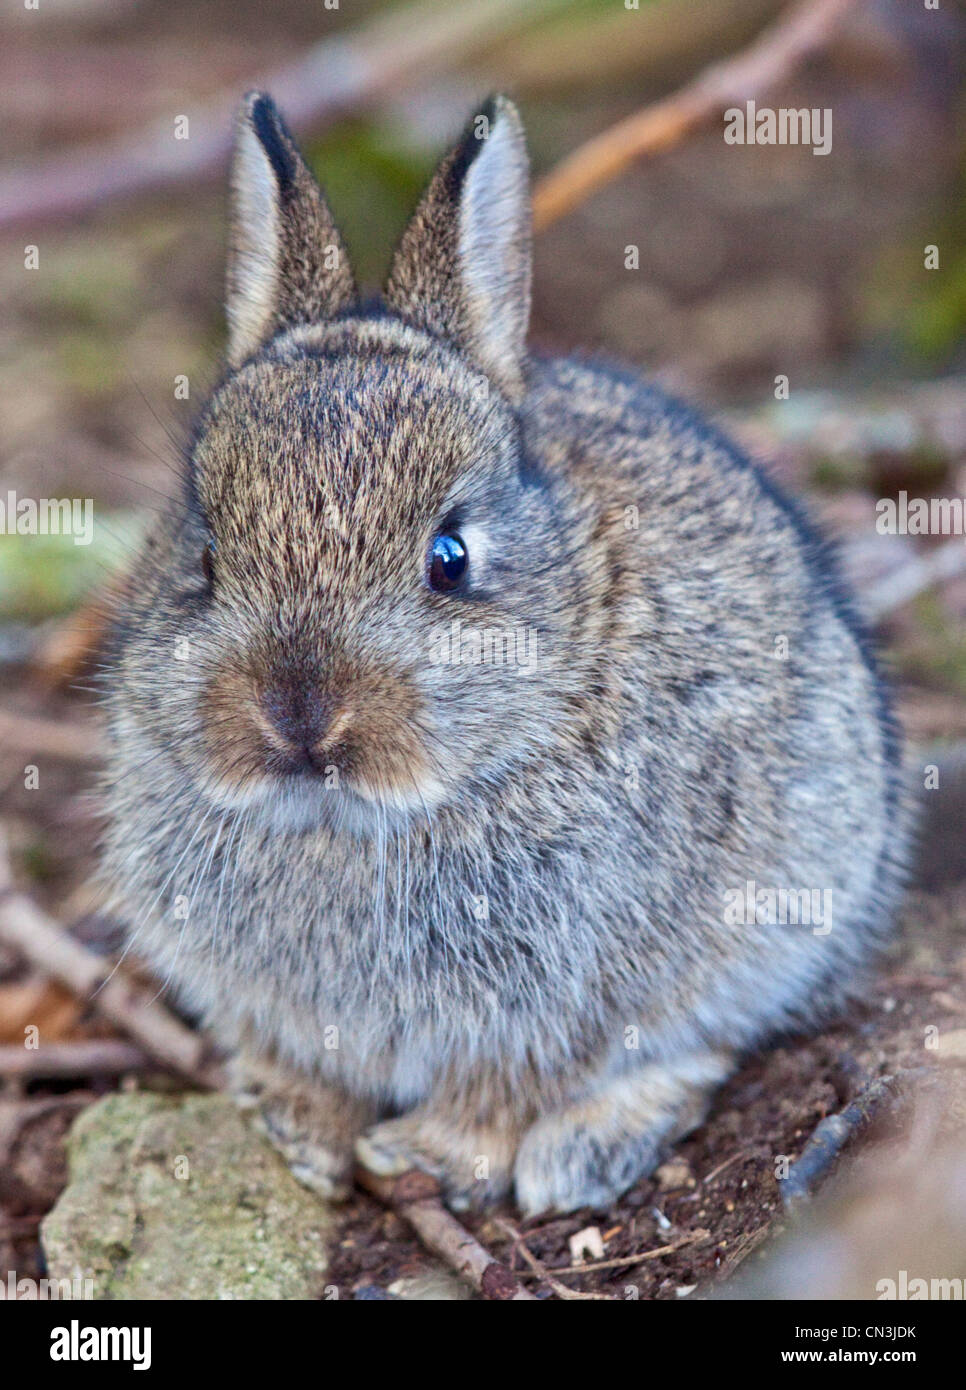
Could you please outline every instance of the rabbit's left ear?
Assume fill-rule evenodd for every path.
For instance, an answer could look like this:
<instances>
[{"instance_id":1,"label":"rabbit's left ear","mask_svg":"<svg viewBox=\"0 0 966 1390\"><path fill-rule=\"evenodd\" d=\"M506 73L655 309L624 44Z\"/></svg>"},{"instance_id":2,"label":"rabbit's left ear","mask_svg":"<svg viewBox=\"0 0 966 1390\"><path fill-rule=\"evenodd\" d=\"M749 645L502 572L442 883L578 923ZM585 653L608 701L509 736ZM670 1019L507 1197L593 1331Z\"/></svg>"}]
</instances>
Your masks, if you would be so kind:
<instances>
[{"instance_id":1,"label":"rabbit's left ear","mask_svg":"<svg viewBox=\"0 0 966 1390\"><path fill-rule=\"evenodd\" d=\"M457 146L442 162L404 234L394 258L386 290L387 306L409 321L454 343L513 401L522 394L530 304L532 245L529 169L522 123L514 105L497 95L470 119Z\"/></svg>"},{"instance_id":2,"label":"rabbit's left ear","mask_svg":"<svg viewBox=\"0 0 966 1390\"><path fill-rule=\"evenodd\" d=\"M255 91L246 97L237 120L231 179L231 209L226 301L229 364L235 368L280 331L301 324L323 321L352 305L357 291L345 249L320 188L270 97Z\"/></svg>"}]
</instances>

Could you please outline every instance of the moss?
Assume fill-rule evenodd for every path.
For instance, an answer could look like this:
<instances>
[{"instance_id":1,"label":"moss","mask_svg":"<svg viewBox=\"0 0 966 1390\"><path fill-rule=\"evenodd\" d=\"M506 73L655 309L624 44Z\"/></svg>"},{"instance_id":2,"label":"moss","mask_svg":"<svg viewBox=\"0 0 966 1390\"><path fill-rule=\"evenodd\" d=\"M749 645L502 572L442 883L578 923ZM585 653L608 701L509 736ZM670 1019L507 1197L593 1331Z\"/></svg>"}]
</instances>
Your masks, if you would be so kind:
<instances>
[{"instance_id":1,"label":"moss","mask_svg":"<svg viewBox=\"0 0 966 1390\"><path fill-rule=\"evenodd\" d=\"M88 545L76 545L73 536L60 534L42 535L0 534L0 620L38 621L70 610L92 591L101 586L110 572L119 569L135 548L144 523L138 514L127 512L108 513L104 518L95 506L93 542Z\"/></svg>"},{"instance_id":2,"label":"moss","mask_svg":"<svg viewBox=\"0 0 966 1390\"><path fill-rule=\"evenodd\" d=\"M949 614L937 593L928 593L921 596L915 604L917 623L916 632L906 647L896 655L900 666L913 679L966 696L966 637L960 621Z\"/></svg>"},{"instance_id":3,"label":"moss","mask_svg":"<svg viewBox=\"0 0 966 1390\"><path fill-rule=\"evenodd\" d=\"M349 247L353 266L360 282L365 285L381 284L388 268L388 250L399 237L435 165L438 152L420 154L406 147L388 123L354 120L341 123L307 148L307 158L324 188L335 217Z\"/></svg>"}]
</instances>

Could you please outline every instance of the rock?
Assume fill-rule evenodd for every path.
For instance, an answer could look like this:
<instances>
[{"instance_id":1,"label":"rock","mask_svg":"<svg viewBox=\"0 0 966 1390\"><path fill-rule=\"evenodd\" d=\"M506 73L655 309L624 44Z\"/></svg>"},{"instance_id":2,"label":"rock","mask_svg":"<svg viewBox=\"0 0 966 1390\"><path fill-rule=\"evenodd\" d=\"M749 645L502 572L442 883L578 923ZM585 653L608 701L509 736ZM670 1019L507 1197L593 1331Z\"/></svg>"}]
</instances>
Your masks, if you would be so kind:
<instances>
[{"instance_id":1,"label":"rock","mask_svg":"<svg viewBox=\"0 0 966 1390\"><path fill-rule=\"evenodd\" d=\"M300 1299L321 1297L334 1218L331 1208L297 1182L268 1143L247 1126L231 1101L222 1096L188 1095L173 1098L147 1093L115 1094L89 1107L75 1124L68 1143L70 1176L67 1187L43 1223L42 1238L51 1278L71 1278L76 1270L93 1279L95 1299L201 1300L218 1299Z\"/></svg>"},{"instance_id":2,"label":"rock","mask_svg":"<svg viewBox=\"0 0 966 1390\"><path fill-rule=\"evenodd\" d=\"M474 1298L472 1288L444 1265L434 1261L417 1274L400 1278L390 1285L388 1291L392 1297L405 1301L462 1301Z\"/></svg>"},{"instance_id":3,"label":"rock","mask_svg":"<svg viewBox=\"0 0 966 1390\"><path fill-rule=\"evenodd\" d=\"M688 1162L683 1157L676 1155L669 1160L661 1164L655 1171L654 1176L661 1191L668 1191L695 1186L695 1181Z\"/></svg>"},{"instance_id":4,"label":"rock","mask_svg":"<svg viewBox=\"0 0 966 1390\"><path fill-rule=\"evenodd\" d=\"M603 1259L605 1254L604 1245L599 1227L595 1226L589 1226L572 1235L569 1239L569 1247L572 1263L577 1264Z\"/></svg>"}]
</instances>

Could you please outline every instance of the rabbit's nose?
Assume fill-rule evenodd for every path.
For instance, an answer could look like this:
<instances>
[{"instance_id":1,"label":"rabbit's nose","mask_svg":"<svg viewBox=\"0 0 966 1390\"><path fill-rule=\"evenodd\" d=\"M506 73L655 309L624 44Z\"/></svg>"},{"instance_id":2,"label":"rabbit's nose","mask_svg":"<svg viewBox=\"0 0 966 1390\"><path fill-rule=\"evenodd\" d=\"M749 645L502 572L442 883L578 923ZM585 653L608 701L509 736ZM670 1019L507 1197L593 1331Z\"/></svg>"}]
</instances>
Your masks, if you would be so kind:
<instances>
[{"instance_id":1,"label":"rabbit's nose","mask_svg":"<svg viewBox=\"0 0 966 1390\"><path fill-rule=\"evenodd\" d=\"M320 740L331 722L333 702L322 690L313 685L280 683L265 690L261 696L262 709L273 727L289 745L296 749L311 750Z\"/></svg>"}]
</instances>

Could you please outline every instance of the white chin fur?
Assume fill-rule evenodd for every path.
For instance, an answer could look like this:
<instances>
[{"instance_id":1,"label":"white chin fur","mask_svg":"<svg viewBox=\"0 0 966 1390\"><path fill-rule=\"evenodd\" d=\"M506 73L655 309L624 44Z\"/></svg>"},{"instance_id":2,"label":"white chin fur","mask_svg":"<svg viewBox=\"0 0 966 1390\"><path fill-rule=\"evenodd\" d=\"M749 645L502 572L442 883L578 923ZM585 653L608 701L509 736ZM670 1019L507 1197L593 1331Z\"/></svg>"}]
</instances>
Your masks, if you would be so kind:
<instances>
[{"instance_id":1,"label":"white chin fur","mask_svg":"<svg viewBox=\"0 0 966 1390\"><path fill-rule=\"evenodd\" d=\"M211 798L224 809L250 815L254 823L274 832L302 833L323 828L360 835L373 834L394 824L435 809L442 797L442 787L435 783L414 790L411 796L374 794L368 796L350 788L327 786L321 780L306 778L268 780L244 791L210 788Z\"/></svg>"}]
</instances>

